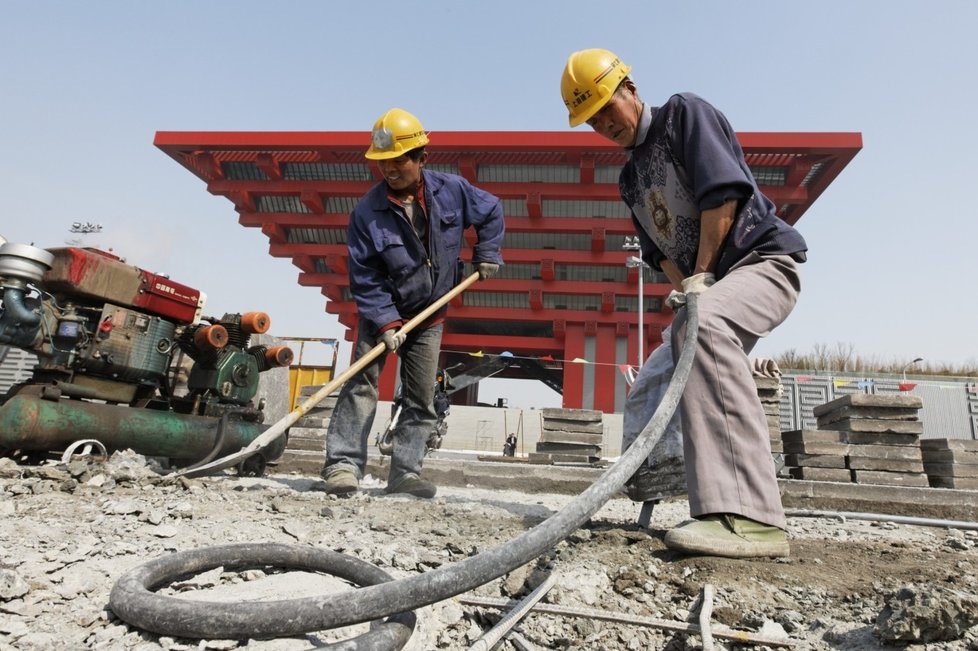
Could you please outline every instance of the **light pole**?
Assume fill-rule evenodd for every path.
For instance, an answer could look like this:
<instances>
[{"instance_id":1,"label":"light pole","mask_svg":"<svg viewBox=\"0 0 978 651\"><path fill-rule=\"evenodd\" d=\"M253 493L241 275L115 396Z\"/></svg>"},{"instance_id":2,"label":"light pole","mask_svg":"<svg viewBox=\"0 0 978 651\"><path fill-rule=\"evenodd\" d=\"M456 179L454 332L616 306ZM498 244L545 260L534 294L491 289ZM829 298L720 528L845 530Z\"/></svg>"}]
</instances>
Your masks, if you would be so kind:
<instances>
[{"instance_id":1,"label":"light pole","mask_svg":"<svg viewBox=\"0 0 978 651\"><path fill-rule=\"evenodd\" d=\"M638 331L638 367L640 370L644 362L644 326L643 322L644 312L644 270L648 265L640 257L632 255L628 257L625 262L627 268L638 268L638 321L637 325ZM626 236L622 248L628 251L640 251L640 245L637 236Z\"/></svg>"},{"instance_id":2,"label":"light pole","mask_svg":"<svg viewBox=\"0 0 978 651\"><path fill-rule=\"evenodd\" d=\"M907 369L916 364L924 360L922 357L917 357L903 367L903 382L906 383L906 373Z\"/></svg>"}]
</instances>

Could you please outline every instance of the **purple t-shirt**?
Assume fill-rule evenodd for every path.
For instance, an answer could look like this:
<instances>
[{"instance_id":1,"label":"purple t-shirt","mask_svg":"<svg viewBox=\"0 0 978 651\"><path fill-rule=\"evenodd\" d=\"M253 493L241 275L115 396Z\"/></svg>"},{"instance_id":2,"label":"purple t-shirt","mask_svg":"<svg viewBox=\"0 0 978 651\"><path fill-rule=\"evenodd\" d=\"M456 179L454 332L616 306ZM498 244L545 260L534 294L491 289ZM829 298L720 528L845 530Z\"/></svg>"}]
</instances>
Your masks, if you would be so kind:
<instances>
[{"instance_id":1,"label":"purple t-shirt","mask_svg":"<svg viewBox=\"0 0 978 651\"><path fill-rule=\"evenodd\" d=\"M719 206L732 199L737 201L737 216L720 253L714 273L719 280L738 262L751 252L767 255L795 254L802 261L807 247L800 233L776 216L775 205L759 191L732 128L722 113L700 97L690 93L674 94L662 107L646 107L639 126L638 140L620 174L619 185L621 196L631 210L642 245L643 258L658 270L664 257L672 261L684 275L691 275L698 255L701 212Z\"/></svg>"}]
</instances>

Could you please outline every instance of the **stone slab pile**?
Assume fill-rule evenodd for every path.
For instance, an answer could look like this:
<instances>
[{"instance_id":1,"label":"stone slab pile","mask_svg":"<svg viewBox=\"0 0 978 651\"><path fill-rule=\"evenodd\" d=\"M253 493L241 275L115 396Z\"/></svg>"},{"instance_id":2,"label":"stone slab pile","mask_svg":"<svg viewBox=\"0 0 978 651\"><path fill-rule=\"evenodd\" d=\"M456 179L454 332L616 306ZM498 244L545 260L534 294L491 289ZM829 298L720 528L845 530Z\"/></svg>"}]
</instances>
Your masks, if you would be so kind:
<instances>
[{"instance_id":1,"label":"stone slab pile","mask_svg":"<svg viewBox=\"0 0 978 651\"><path fill-rule=\"evenodd\" d=\"M845 396L813 408L818 430L796 430L782 435L786 466L791 476L797 479L915 487L929 486L923 463L920 437L924 428L917 415L923 403L919 397L910 395L879 395L858 393Z\"/></svg>"},{"instance_id":2,"label":"stone slab pile","mask_svg":"<svg viewBox=\"0 0 978 651\"><path fill-rule=\"evenodd\" d=\"M331 414L335 406L338 393L333 393L322 400L314 407L310 409L289 428L288 439L285 455L289 455L289 451L324 452L326 432ZM300 388L300 404L321 389L323 385L311 385Z\"/></svg>"},{"instance_id":3,"label":"stone slab pile","mask_svg":"<svg viewBox=\"0 0 978 651\"><path fill-rule=\"evenodd\" d=\"M541 409L542 425L540 438L536 445L536 451L528 453L528 461L532 464L579 463L595 464L600 462L604 434L603 413L598 410L551 408Z\"/></svg>"},{"instance_id":4,"label":"stone slab pile","mask_svg":"<svg viewBox=\"0 0 978 651\"><path fill-rule=\"evenodd\" d=\"M978 441L958 439L924 439L921 444L924 468L931 486L938 488L950 488L970 490L978 490Z\"/></svg>"},{"instance_id":5,"label":"stone slab pile","mask_svg":"<svg viewBox=\"0 0 978 651\"><path fill-rule=\"evenodd\" d=\"M765 414L770 437L772 453L783 453L780 423L780 402L782 390L781 378L760 376L755 375L754 379L757 387L757 392Z\"/></svg>"}]
</instances>

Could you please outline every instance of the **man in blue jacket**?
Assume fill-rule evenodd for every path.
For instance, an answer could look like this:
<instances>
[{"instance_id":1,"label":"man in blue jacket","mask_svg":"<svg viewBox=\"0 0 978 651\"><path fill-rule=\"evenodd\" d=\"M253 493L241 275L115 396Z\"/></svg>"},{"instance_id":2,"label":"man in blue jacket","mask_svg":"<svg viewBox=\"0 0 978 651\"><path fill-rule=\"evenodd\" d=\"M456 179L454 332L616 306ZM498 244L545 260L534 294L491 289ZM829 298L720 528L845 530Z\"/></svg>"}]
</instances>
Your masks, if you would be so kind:
<instances>
[{"instance_id":1,"label":"man in blue jacket","mask_svg":"<svg viewBox=\"0 0 978 651\"><path fill-rule=\"evenodd\" d=\"M571 53L562 77L561 92L572 127L585 123L629 153L619 178L619 191L631 211L644 262L665 273L678 292L698 295L699 327L693 364L680 406L690 513L696 519L666 533L664 543L679 552L733 557L788 556L789 548L766 420L747 356L759 339L779 325L793 309L800 291L798 265L805 260L806 245L800 233L776 216L775 206L758 189L734 131L722 113L701 98L689 93L675 94L657 108L641 101L627 65L609 50L593 49ZM679 351L685 333L686 309L679 307L673 326L674 355ZM625 410L639 411L650 395L632 391ZM645 363L632 389L642 386L650 365Z\"/></svg>"},{"instance_id":2,"label":"man in blue jacket","mask_svg":"<svg viewBox=\"0 0 978 651\"><path fill-rule=\"evenodd\" d=\"M376 161L384 179L364 195L351 213L347 234L350 290L358 306L359 320L355 356L361 358L380 342L400 357L400 383L404 400L394 435L394 444L386 491L430 498L436 494L436 485L420 478L425 443L437 420L433 401L445 308L405 336L398 328L447 293L461 280L463 264L460 258L464 230L471 225L479 237L471 259L482 281L493 277L502 263L500 249L504 231L504 219L500 200L458 176L426 169L428 136L416 116L394 107L376 121L365 158ZM322 473L327 493L341 495L355 494L365 470L369 432L376 412L379 378L386 356L380 356L342 387L330 419L326 443L326 460Z\"/></svg>"}]
</instances>

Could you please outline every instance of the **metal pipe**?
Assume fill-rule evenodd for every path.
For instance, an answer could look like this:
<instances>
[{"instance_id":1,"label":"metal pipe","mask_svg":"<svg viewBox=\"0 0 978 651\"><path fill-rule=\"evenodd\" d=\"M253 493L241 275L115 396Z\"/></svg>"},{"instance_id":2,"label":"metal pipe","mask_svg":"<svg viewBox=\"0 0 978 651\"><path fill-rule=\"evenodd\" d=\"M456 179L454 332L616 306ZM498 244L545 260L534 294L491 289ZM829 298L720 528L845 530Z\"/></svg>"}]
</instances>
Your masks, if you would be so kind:
<instances>
[{"instance_id":1,"label":"metal pipe","mask_svg":"<svg viewBox=\"0 0 978 651\"><path fill-rule=\"evenodd\" d=\"M9 287L5 289L3 296L3 309L4 320L8 320L15 326L28 326L32 327L38 325L41 319L41 314L27 307L24 300L25 293L23 289L13 287Z\"/></svg>"},{"instance_id":2,"label":"metal pipe","mask_svg":"<svg viewBox=\"0 0 978 651\"><path fill-rule=\"evenodd\" d=\"M497 622L495 626L485 633L470 647L469 651L489 651L525 616L554 585L557 579L556 573L551 573L545 581L519 602Z\"/></svg>"},{"instance_id":3,"label":"metal pipe","mask_svg":"<svg viewBox=\"0 0 978 651\"><path fill-rule=\"evenodd\" d=\"M701 634L701 628L695 624L588 608L570 607L551 604L538 604L533 608L535 612L628 624L671 631ZM732 629L725 626L714 626L711 631L714 637L742 643L764 644L769 646L790 647L795 646L792 640L766 637L751 632ZM489 597L463 596L458 599L463 604L500 609L507 608L513 603L509 600Z\"/></svg>"},{"instance_id":4,"label":"metal pipe","mask_svg":"<svg viewBox=\"0 0 978 651\"><path fill-rule=\"evenodd\" d=\"M793 509L787 509L784 514L788 517L817 517L862 520L947 528L952 528L972 530L978 530L978 522L940 519L872 513L836 511Z\"/></svg>"},{"instance_id":5,"label":"metal pipe","mask_svg":"<svg viewBox=\"0 0 978 651\"><path fill-rule=\"evenodd\" d=\"M59 450L80 439L97 439L110 449L132 449L139 454L168 457L177 460L197 461L212 451L219 434L218 419L150 409L140 409L81 401L60 402L19 394L0 405L0 448L31 450ZM257 423L229 419L225 429L222 453L239 449L261 434L265 426ZM284 438L266 451L266 459L274 459L284 451Z\"/></svg>"}]
</instances>

